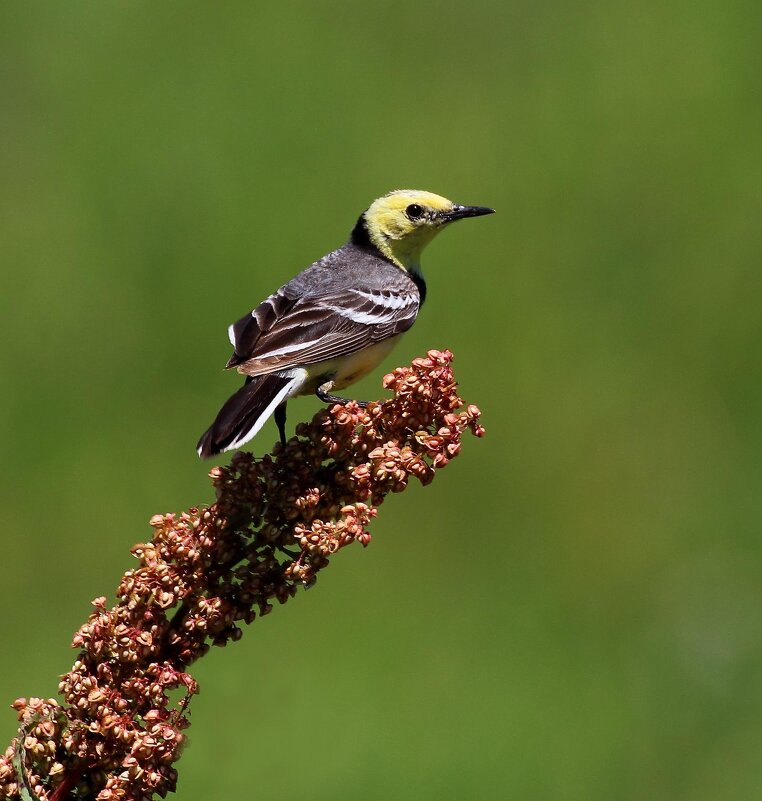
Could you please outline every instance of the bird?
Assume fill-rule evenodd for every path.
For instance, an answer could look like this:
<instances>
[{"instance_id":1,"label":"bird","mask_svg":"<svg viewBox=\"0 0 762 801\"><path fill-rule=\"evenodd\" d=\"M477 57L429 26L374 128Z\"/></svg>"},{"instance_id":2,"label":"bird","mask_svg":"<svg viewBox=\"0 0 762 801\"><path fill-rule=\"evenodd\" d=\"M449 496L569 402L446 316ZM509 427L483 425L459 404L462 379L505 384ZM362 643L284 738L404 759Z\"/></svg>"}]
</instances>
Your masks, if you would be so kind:
<instances>
[{"instance_id":1,"label":"bird","mask_svg":"<svg viewBox=\"0 0 762 801\"><path fill-rule=\"evenodd\" d=\"M310 265L227 329L233 352L225 367L245 375L245 384L228 399L199 441L196 450L202 459L242 447L257 434L269 417L274 416L282 445L286 444L286 402L294 396L314 394L325 403L348 403L348 399L331 394L354 383L378 366L414 322L426 298L426 285L420 266L421 252L441 230L457 220L495 213L490 207L457 204L439 195L421 190L395 190L373 201L359 217L347 243Z\"/></svg>"}]
</instances>

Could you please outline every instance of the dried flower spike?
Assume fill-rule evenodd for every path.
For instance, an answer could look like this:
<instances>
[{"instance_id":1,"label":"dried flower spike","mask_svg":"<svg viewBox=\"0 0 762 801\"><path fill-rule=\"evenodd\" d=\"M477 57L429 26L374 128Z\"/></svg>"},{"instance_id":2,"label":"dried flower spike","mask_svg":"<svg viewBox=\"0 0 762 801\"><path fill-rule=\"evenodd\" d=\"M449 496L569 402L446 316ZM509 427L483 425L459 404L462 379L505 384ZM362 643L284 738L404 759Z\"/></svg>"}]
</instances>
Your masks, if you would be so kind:
<instances>
[{"instance_id":1,"label":"dried flower spike","mask_svg":"<svg viewBox=\"0 0 762 801\"><path fill-rule=\"evenodd\" d=\"M366 547L371 537L368 527L387 493L403 491L412 476L425 485L460 452L462 434L468 429L479 438L484 432L477 406L465 406L457 393L449 351L433 351L384 377L384 385L394 397L363 409L353 402L322 410L284 446L277 445L272 455L258 459L248 452L236 452L229 465L210 471L217 501L208 507L152 517L153 539L132 549L139 565L124 575L117 589L117 603L109 609L103 596L95 599L90 617L74 635L73 646L80 652L71 670L62 677L58 688L63 700L19 699L13 703L20 723L19 735L0 759L0 799L34 798L53 801L75 798L102 801L144 801L175 790L177 775L174 765L181 753L189 720L188 703L199 687L186 668L212 647L240 639L242 627L292 597L300 586L311 586L338 550L356 541ZM180 703L170 704L170 692L180 689L183 694Z\"/></svg>"}]
</instances>

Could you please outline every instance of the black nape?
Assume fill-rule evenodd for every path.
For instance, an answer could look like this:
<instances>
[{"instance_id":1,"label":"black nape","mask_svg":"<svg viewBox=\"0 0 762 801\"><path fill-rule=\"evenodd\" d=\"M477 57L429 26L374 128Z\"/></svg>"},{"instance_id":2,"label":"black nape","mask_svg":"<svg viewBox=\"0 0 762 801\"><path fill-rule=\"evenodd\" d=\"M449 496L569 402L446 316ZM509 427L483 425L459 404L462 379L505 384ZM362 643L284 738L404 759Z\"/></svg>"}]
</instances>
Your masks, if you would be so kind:
<instances>
[{"instance_id":1,"label":"black nape","mask_svg":"<svg viewBox=\"0 0 762 801\"><path fill-rule=\"evenodd\" d=\"M356 224L352 231L350 241L355 245L362 248L376 250L376 248L372 245L365 221L364 214L362 214L358 219Z\"/></svg>"}]
</instances>

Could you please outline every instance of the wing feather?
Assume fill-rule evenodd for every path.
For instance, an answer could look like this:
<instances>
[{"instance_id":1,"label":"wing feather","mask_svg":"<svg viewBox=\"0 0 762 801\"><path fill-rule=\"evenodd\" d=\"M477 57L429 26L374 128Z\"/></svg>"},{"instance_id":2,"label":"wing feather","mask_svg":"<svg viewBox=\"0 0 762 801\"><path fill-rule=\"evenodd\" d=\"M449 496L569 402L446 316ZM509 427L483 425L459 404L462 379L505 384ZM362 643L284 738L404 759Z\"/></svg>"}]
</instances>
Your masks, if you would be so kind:
<instances>
[{"instance_id":1,"label":"wing feather","mask_svg":"<svg viewBox=\"0 0 762 801\"><path fill-rule=\"evenodd\" d=\"M351 288L336 290L321 296L311 295L290 299L284 293L285 287L266 300L249 315L231 326L230 332L235 351L228 364L249 376L332 360L357 351L405 331L413 324L420 306L420 293L411 281L409 286L372 290Z\"/></svg>"}]
</instances>

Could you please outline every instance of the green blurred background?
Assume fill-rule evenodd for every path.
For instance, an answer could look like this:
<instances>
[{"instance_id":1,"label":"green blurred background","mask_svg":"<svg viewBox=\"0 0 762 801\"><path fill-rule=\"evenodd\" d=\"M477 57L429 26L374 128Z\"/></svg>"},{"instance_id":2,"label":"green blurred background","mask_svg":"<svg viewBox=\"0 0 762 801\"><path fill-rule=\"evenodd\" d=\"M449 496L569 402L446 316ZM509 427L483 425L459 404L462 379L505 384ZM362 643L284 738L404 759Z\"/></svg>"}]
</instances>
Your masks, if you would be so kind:
<instances>
[{"instance_id":1,"label":"green blurred background","mask_svg":"<svg viewBox=\"0 0 762 801\"><path fill-rule=\"evenodd\" d=\"M202 686L180 771L179 799L524 799L534 801L739 801L762 797L762 427L761 312L762 111L759 62L762 16L758 2L598 2L156 3L5 2L0 13L0 169L2 525L2 742L15 731L9 702L18 695L50 695L74 656L68 643L94 596L113 590L152 514L211 500L206 466L194 455L195 440L238 381L220 370L229 353L225 327L308 263L344 241L358 214L375 197L397 187L423 188L499 211L446 232L425 254L431 300L386 369L437 346L453 349L463 396L482 407L488 438L467 441L462 456L428 489L413 488L383 507L370 548L344 551L314 589L246 632L243 641L195 666ZM290 406L290 422L310 417L318 404L306 398ZM381 372L357 387L358 396L377 394ZM269 423L254 447L268 450L277 433Z\"/></svg>"}]
</instances>

